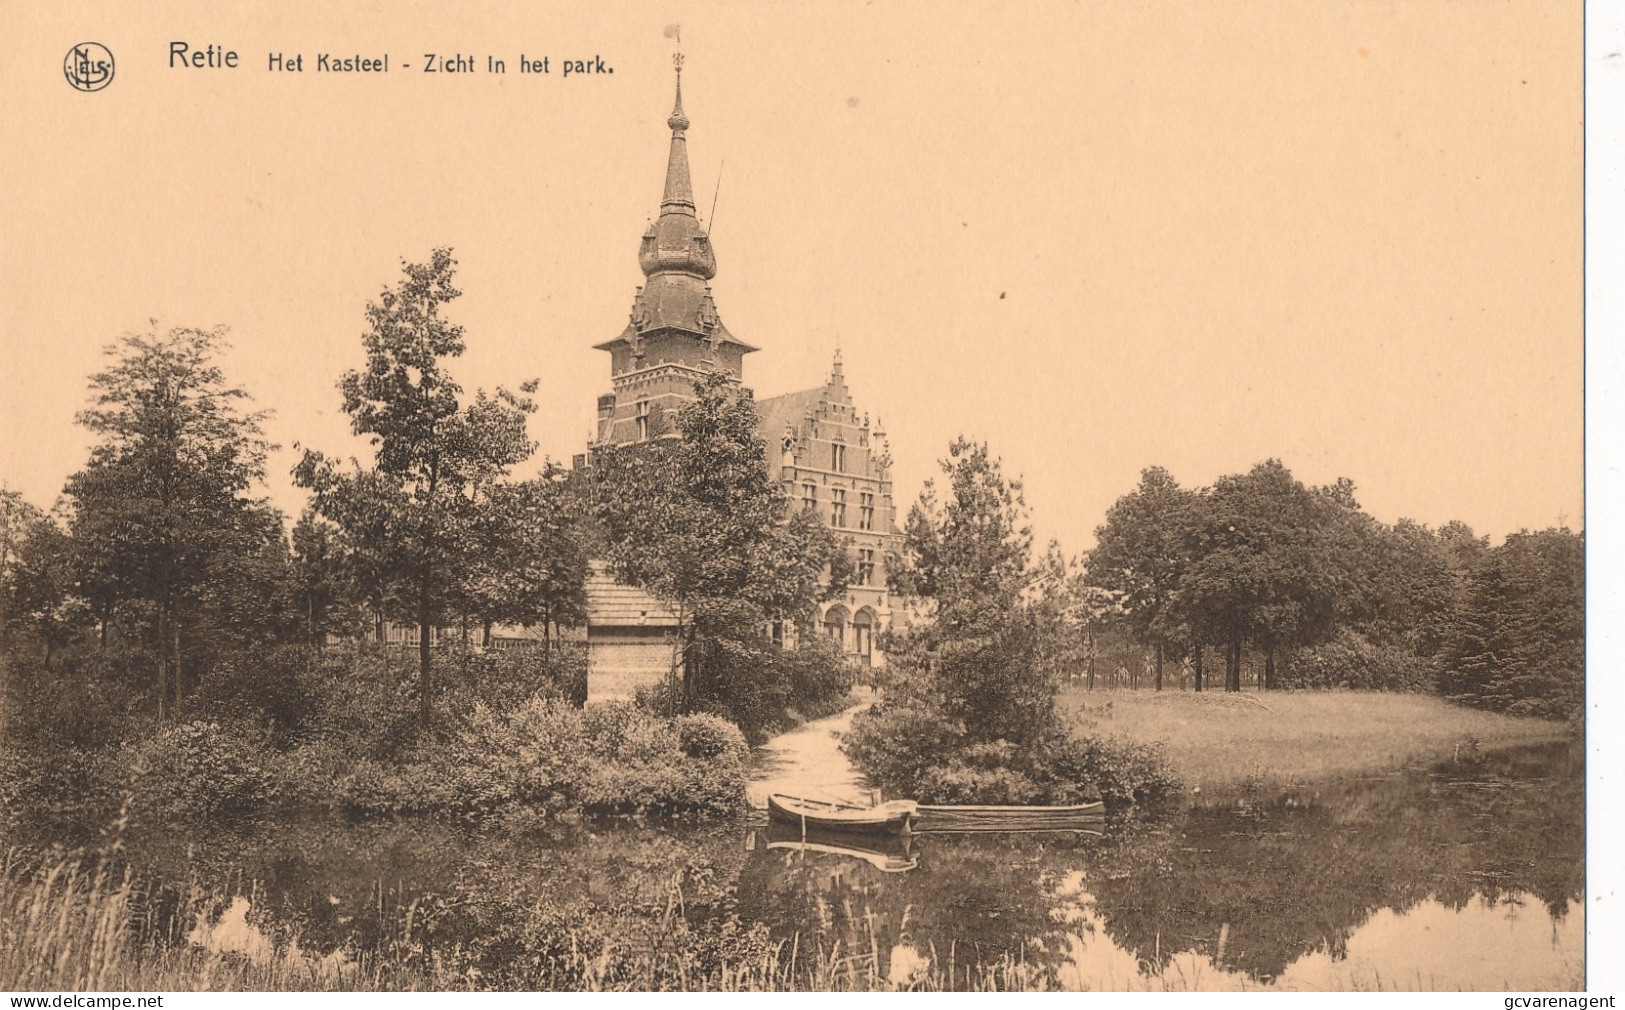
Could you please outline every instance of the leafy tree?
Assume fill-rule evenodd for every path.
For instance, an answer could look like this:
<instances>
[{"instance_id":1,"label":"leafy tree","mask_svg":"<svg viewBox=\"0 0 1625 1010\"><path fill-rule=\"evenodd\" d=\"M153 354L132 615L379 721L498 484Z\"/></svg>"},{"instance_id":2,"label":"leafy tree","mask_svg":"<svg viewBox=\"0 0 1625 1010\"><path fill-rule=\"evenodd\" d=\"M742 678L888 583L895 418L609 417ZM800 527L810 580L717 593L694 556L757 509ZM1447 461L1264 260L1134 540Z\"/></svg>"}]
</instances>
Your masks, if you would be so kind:
<instances>
[{"instance_id":1,"label":"leafy tree","mask_svg":"<svg viewBox=\"0 0 1625 1010\"><path fill-rule=\"evenodd\" d=\"M161 718L169 705L180 706L184 688L183 641L195 620L204 619L212 601L207 588L219 584L226 567L269 548L280 535L280 521L264 501L249 494L262 479L269 446L261 430L264 413L242 411L248 394L228 384L214 359L224 345L225 331L177 328L164 335L129 336L106 350L111 366L90 378L96 404L77 419L100 438L85 468L69 478L65 492L82 585L104 623L123 607L142 624L158 658L156 682Z\"/></svg>"},{"instance_id":2,"label":"leafy tree","mask_svg":"<svg viewBox=\"0 0 1625 1010\"><path fill-rule=\"evenodd\" d=\"M1337 627L1338 610L1350 578L1349 558L1342 539L1331 535L1338 491L1314 491L1297 481L1278 460L1271 459L1244 474L1221 477L1197 503L1191 535L1197 545L1180 585L1180 609L1199 640L1223 644L1226 649L1226 691L1239 691L1243 643L1252 642L1265 656L1264 688L1276 688L1276 651L1284 646L1304 646L1329 639Z\"/></svg>"},{"instance_id":3,"label":"leafy tree","mask_svg":"<svg viewBox=\"0 0 1625 1010\"><path fill-rule=\"evenodd\" d=\"M545 640L550 643L562 626L578 626L586 620L587 554L581 522L581 506L561 470L549 462L541 476L533 480L490 486L474 519L473 534L477 547L463 579L465 608L481 623L487 640L493 623L542 624Z\"/></svg>"},{"instance_id":4,"label":"leafy tree","mask_svg":"<svg viewBox=\"0 0 1625 1010\"><path fill-rule=\"evenodd\" d=\"M368 330L362 337L367 359L364 369L346 373L339 384L354 433L368 436L376 454L372 469L341 472L335 460L308 450L294 472L297 483L314 491L316 512L343 528L350 548L379 582L375 593L384 605L413 619L419 631L419 698L421 722L427 727L433 712L431 633L441 625L460 588L457 582L471 554L477 503L508 471L533 453L524 425L534 403L500 388L493 396L480 391L472 403L461 403L461 388L446 371L446 363L465 350L463 328L445 317L441 308L462 294L452 283L456 264L449 249L439 248L425 264L403 264L404 278L367 306ZM536 384L526 383L520 392L533 393Z\"/></svg>"},{"instance_id":5,"label":"leafy tree","mask_svg":"<svg viewBox=\"0 0 1625 1010\"><path fill-rule=\"evenodd\" d=\"M327 634L345 631L347 624L343 616L350 589L349 575L340 528L323 518L313 509L307 508L292 530L292 578L294 582L295 608L302 620L306 644L319 649L325 643Z\"/></svg>"},{"instance_id":6,"label":"leafy tree","mask_svg":"<svg viewBox=\"0 0 1625 1010\"><path fill-rule=\"evenodd\" d=\"M1110 593L1120 604L1120 617L1136 640L1155 649L1155 689L1162 690L1165 654L1174 640L1181 636L1181 622L1176 603L1180 583L1190 559L1190 540L1186 530L1198 495L1182 488L1162 467L1149 467L1142 472L1138 488L1120 499L1108 510L1105 524L1096 529L1096 546L1089 554L1086 567L1088 584Z\"/></svg>"},{"instance_id":7,"label":"leafy tree","mask_svg":"<svg viewBox=\"0 0 1625 1010\"><path fill-rule=\"evenodd\" d=\"M792 622L809 628L824 574L841 551L828 530L811 512L792 512L783 485L770 478L752 395L724 373L712 373L696 385L696 399L680 410L675 423L680 435L601 450L590 473L592 510L617 577L673 604L679 610L685 705L725 698L725 692L744 691L770 668L761 658L772 653L765 633L773 622Z\"/></svg>"},{"instance_id":8,"label":"leafy tree","mask_svg":"<svg viewBox=\"0 0 1625 1010\"><path fill-rule=\"evenodd\" d=\"M74 593L72 542L56 520L23 499L17 492L0 487L0 654L11 655L18 633L31 635L43 649L44 670L50 671L53 653L67 644L86 616L84 601Z\"/></svg>"}]
</instances>

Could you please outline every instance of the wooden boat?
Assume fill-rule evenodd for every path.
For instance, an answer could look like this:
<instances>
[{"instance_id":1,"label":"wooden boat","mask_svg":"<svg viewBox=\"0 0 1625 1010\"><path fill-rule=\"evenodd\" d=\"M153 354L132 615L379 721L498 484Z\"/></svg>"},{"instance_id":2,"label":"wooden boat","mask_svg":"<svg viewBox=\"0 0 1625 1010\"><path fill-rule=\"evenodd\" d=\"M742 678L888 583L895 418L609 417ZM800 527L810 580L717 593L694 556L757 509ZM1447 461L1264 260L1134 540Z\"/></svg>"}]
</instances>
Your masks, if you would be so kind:
<instances>
[{"instance_id":1,"label":"wooden boat","mask_svg":"<svg viewBox=\"0 0 1625 1010\"><path fill-rule=\"evenodd\" d=\"M768 797L768 812L770 819L797 825L805 830L819 829L830 831L902 834L909 832L918 805L912 800L897 800L875 806L863 806L773 794Z\"/></svg>"},{"instance_id":2,"label":"wooden boat","mask_svg":"<svg viewBox=\"0 0 1625 1010\"><path fill-rule=\"evenodd\" d=\"M1098 802L1067 806L972 806L918 805L913 830L917 832L1067 830L1102 834L1104 823L1104 803Z\"/></svg>"}]
</instances>

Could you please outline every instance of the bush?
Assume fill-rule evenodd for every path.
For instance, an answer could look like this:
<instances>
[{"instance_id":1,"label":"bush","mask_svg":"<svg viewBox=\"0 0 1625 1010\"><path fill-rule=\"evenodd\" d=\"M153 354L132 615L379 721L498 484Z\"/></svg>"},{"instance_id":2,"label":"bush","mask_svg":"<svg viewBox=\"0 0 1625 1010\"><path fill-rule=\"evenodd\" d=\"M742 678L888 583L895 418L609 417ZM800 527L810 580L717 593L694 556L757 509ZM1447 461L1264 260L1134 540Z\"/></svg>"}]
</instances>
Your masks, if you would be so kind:
<instances>
[{"instance_id":1,"label":"bush","mask_svg":"<svg viewBox=\"0 0 1625 1010\"><path fill-rule=\"evenodd\" d=\"M1159 749L1119 738L1075 737L1058 730L1024 746L1006 740L974 741L964 727L949 721L925 704L878 704L857 716L843 749L866 775L890 794L910 797L926 803L956 804L1067 805L1102 799L1111 807L1159 801L1178 789L1178 783Z\"/></svg>"},{"instance_id":2,"label":"bush","mask_svg":"<svg viewBox=\"0 0 1625 1010\"><path fill-rule=\"evenodd\" d=\"M1156 802L1175 794L1181 786L1160 746L1140 743L1123 737L1072 736L1062 732L1052 737L1046 752L1046 767L1051 783L1076 787L1080 791L1070 796L1061 795L1052 802L1064 803L1085 802L1098 798L1113 806Z\"/></svg>"},{"instance_id":3,"label":"bush","mask_svg":"<svg viewBox=\"0 0 1625 1010\"><path fill-rule=\"evenodd\" d=\"M712 716L661 717L630 704L595 705L584 710L538 695L509 712L499 712L480 704L447 749L442 765L457 785L448 805L476 815L521 807L546 812L572 808L595 813L729 813L743 806L748 749L738 729Z\"/></svg>"},{"instance_id":4,"label":"bush","mask_svg":"<svg viewBox=\"0 0 1625 1010\"><path fill-rule=\"evenodd\" d=\"M921 798L922 782L929 771L944 763L954 752L962 747L967 734L964 726L950 721L929 703L892 702L886 699L855 715L851 729L842 745L843 750L871 781L893 795Z\"/></svg>"},{"instance_id":5,"label":"bush","mask_svg":"<svg viewBox=\"0 0 1625 1010\"><path fill-rule=\"evenodd\" d=\"M124 772L120 762L105 750L83 750L69 746L41 747L10 741L0 746L0 806L6 826L23 822L41 825L104 826L117 818L124 790Z\"/></svg>"},{"instance_id":6,"label":"bush","mask_svg":"<svg viewBox=\"0 0 1625 1010\"><path fill-rule=\"evenodd\" d=\"M1422 693L1434 688L1434 671L1429 661L1400 646L1373 643L1357 633L1346 630L1330 643L1300 650L1282 672L1281 683L1286 687L1309 688L1335 688Z\"/></svg>"},{"instance_id":7,"label":"bush","mask_svg":"<svg viewBox=\"0 0 1625 1010\"><path fill-rule=\"evenodd\" d=\"M210 816L242 812L260 807L273 800L272 779L266 767L267 741L264 735L242 725L223 727L217 723L196 721L166 727L127 749L127 757L135 812L142 815L153 814L164 818Z\"/></svg>"},{"instance_id":8,"label":"bush","mask_svg":"<svg viewBox=\"0 0 1625 1010\"><path fill-rule=\"evenodd\" d=\"M775 654L771 674L787 686L787 704L804 719L817 719L836 714L845 708L855 680L856 668L843 655L838 645L827 636L806 634L794 649L781 650Z\"/></svg>"}]
</instances>

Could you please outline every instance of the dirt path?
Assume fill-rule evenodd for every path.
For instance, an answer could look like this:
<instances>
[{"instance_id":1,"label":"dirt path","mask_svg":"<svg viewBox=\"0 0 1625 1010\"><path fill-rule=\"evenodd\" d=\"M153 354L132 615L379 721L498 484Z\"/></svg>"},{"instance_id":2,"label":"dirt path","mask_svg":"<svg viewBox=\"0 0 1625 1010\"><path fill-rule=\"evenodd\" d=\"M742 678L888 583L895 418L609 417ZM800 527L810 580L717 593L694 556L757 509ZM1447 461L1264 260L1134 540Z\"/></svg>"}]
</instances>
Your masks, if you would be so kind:
<instances>
[{"instance_id":1,"label":"dirt path","mask_svg":"<svg viewBox=\"0 0 1625 1010\"><path fill-rule=\"evenodd\" d=\"M839 748L841 735L850 728L852 717L872 703L868 696L840 714L808 723L770 740L757 751L747 792L752 806L765 807L767 796L774 793L867 804L871 801L870 787Z\"/></svg>"}]
</instances>

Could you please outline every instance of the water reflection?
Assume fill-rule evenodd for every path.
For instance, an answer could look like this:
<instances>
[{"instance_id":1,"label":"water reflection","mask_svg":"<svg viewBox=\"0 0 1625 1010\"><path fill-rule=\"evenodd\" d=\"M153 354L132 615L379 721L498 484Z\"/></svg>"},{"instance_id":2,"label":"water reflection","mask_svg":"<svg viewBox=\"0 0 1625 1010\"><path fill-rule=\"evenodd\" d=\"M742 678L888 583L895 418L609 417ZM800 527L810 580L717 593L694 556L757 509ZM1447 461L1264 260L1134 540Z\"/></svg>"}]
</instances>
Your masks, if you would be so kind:
<instances>
[{"instance_id":1,"label":"water reflection","mask_svg":"<svg viewBox=\"0 0 1625 1010\"><path fill-rule=\"evenodd\" d=\"M477 831L425 823L288 825L184 840L149 838L131 845L134 861L181 887L257 880L252 905L223 904L203 935L223 937L222 926L281 945L294 936L313 957L375 951L412 963L455 966L474 984L500 989L569 984L583 948L689 956L699 966L779 946L780 958L804 966L859 963L877 983L905 987L929 976L969 984L990 964L1014 964L1032 985L1072 989L1198 988L1562 988L1582 980L1584 839L1579 748L1560 745L1486 755L1477 763L1340 783L1272 799L1111 821L1103 832L943 835L896 839L808 836L770 826L671 829L553 825L533 830Z\"/></svg>"}]
</instances>

